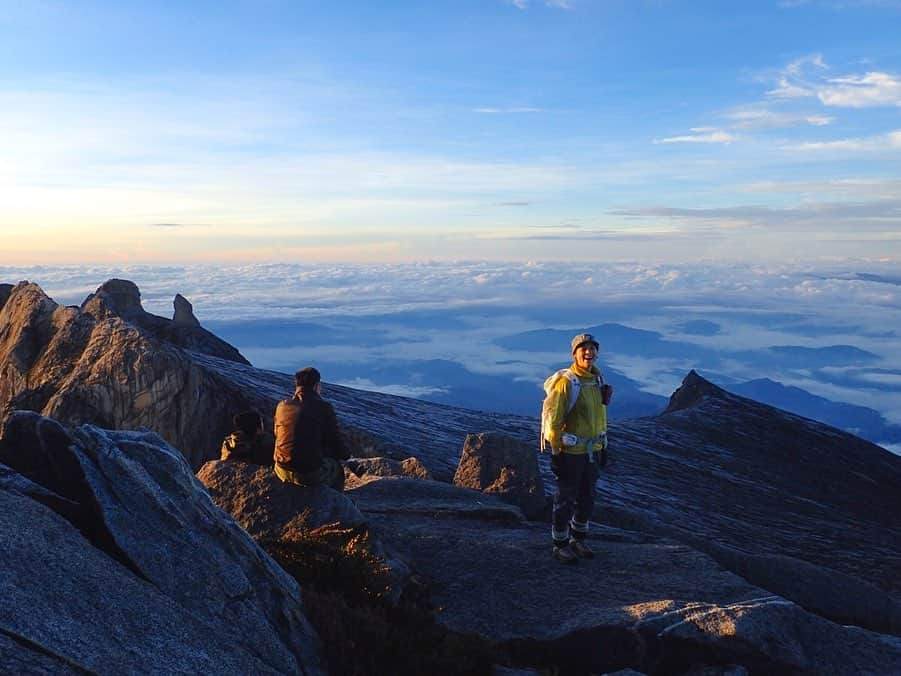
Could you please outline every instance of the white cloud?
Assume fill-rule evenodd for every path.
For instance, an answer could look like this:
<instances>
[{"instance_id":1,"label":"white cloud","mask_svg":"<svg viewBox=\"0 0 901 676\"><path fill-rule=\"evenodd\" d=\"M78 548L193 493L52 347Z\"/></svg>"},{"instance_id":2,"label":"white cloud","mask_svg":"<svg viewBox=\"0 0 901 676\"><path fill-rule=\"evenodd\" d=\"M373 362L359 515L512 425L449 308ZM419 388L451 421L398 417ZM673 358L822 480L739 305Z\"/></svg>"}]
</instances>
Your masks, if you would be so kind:
<instances>
[{"instance_id":1,"label":"white cloud","mask_svg":"<svg viewBox=\"0 0 901 676\"><path fill-rule=\"evenodd\" d=\"M809 181L761 182L736 186L741 190L748 192L784 192L807 193L827 193L833 197L840 195L863 196L872 196L886 198L894 198L901 193L901 179L885 179L850 178L822 181Z\"/></svg>"},{"instance_id":2,"label":"white cloud","mask_svg":"<svg viewBox=\"0 0 901 676\"><path fill-rule=\"evenodd\" d=\"M788 78L783 76L778 79L777 86L773 89L766 92L767 95L778 98L792 98L813 97L816 93L812 88L791 82Z\"/></svg>"},{"instance_id":3,"label":"white cloud","mask_svg":"<svg viewBox=\"0 0 901 676\"><path fill-rule=\"evenodd\" d=\"M645 207L619 210L611 213L627 217L664 218L683 223L699 222L709 227L732 229L739 227L755 227L782 231L796 229L820 234L834 231L859 236L865 228L871 232L885 232L892 233L901 231L901 197L860 202L805 202L792 207L776 208L750 205L711 208Z\"/></svg>"},{"instance_id":4,"label":"white cloud","mask_svg":"<svg viewBox=\"0 0 901 676\"><path fill-rule=\"evenodd\" d=\"M863 74L851 74L829 77L825 74L831 69L820 54L813 54L794 61L786 65L778 76L776 82L776 87L766 92L769 97L780 99L788 99L814 97L823 105L830 107L860 108L882 106L901 106L901 79L897 76L886 72L870 71Z\"/></svg>"},{"instance_id":5,"label":"white cloud","mask_svg":"<svg viewBox=\"0 0 901 676\"><path fill-rule=\"evenodd\" d=\"M509 107L503 108L489 107L473 108L473 112L485 114L512 114L535 113L545 112L545 109L530 107Z\"/></svg>"},{"instance_id":6,"label":"white cloud","mask_svg":"<svg viewBox=\"0 0 901 676\"><path fill-rule=\"evenodd\" d=\"M863 152L874 152L897 148L901 148L901 129L884 134L865 137L838 139L828 141L808 142L784 146L786 150L805 151L840 151Z\"/></svg>"},{"instance_id":7,"label":"white cloud","mask_svg":"<svg viewBox=\"0 0 901 676\"><path fill-rule=\"evenodd\" d=\"M573 8L572 3L568 0L544 0L543 4L548 7L560 9L569 10ZM525 10L529 8L530 0L509 0L510 3L520 10Z\"/></svg>"},{"instance_id":8,"label":"white cloud","mask_svg":"<svg viewBox=\"0 0 901 676\"><path fill-rule=\"evenodd\" d=\"M892 105L901 106L901 78L882 72L869 72L863 75L834 78L828 80L829 84L818 89L817 96L824 105L859 108L866 107Z\"/></svg>"},{"instance_id":9,"label":"white cloud","mask_svg":"<svg viewBox=\"0 0 901 676\"><path fill-rule=\"evenodd\" d=\"M834 122L834 117L797 113L778 112L760 108L749 108L729 113L726 117L734 121L733 127L742 130L758 130L782 128L807 125L812 126L825 126Z\"/></svg>"},{"instance_id":10,"label":"white cloud","mask_svg":"<svg viewBox=\"0 0 901 676\"><path fill-rule=\"evenodd\" d=\"M828 66L820 54L812 54L793 61L786 65L778 78L776 88L766 92L768 96L785 99L816 96L815 85L806 81L803 76L812 67L818 71L828 70Z\"/></svg>"},{"instance_id":11,"label":"white cloud","mask_svg":"<svg viewBox=\"0 0 901 676\"><path fill-rule=\"evenodd\" d=\"M395 384L379 385L368 379L362 378L355 378L357 379L336 382L335 384L344 386L356 389L379 392L392 395L414 398L418 398L429 395L448 393L446 388L423 386L416 386L401 384Z\"/></svg>"},{"instance_id":12,"label":"white cloud","mask_svg":"<svg viewBox=\"0 0 901 676\"><path fill-rule=\"evenodd\" d=\"M692 143L727 144L737 140L737 137L725 131L709 127L697 127L691 129L691 134L682 135L653 140L655 144Z\"/></svg>"}]
</instances>

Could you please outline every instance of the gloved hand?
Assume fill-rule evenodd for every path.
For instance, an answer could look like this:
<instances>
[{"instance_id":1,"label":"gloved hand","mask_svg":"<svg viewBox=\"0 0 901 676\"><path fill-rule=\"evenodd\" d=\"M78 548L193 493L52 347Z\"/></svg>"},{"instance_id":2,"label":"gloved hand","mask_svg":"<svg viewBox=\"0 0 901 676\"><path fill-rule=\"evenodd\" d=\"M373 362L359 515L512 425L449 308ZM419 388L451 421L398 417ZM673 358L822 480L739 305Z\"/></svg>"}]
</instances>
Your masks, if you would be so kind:
<instances>
[{"instance_id":1,"label":"gloved hand","mask_svg":"<svg viewBox=\"0 0 901 676\"><path fill-rule=\"evenodd\" d=\"M564 433L561 438L561 440L564 446L569 447L575 446L578 442L578 436L568 433Z\"/></svg>"},{"instance_id":2,"label":"gloved hand","mask_svg":"<svg viewBox=\"0 0 901 676\"><path fill-rule=\"evenodd\" d=\"M561 450L560 452L552 454L550 463L552 471L557 478L559 479L561 473L563 468L564 458L564 454Z\"/></svg>"}]
</instances>

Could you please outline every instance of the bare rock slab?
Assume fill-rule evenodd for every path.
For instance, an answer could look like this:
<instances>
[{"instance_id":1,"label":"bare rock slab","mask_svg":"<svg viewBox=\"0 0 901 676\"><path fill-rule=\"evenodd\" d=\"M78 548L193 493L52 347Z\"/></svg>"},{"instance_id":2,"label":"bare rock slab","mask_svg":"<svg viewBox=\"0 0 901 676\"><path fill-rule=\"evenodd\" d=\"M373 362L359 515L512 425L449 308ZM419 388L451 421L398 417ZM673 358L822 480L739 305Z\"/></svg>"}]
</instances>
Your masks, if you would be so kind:
<instances>
[{"instance_id":1,"label":"bare rock slab","mask_svg":"<svg viewBox=\"0 0 901 676\"><path fill-rule=\"evenodd\" d=\"M112 432L87 425L71 431L32 412L16 412L8 419L0 445L0 457L7 466L0 474L0 550L7 565L0 567L0 633L15 636L68 664L97 673L173 672L208 673L321 673L318 638L302 612L300 588L233 520L215 506L181 454L150 432Z\"/></svg>"},{"instance_id":2,"label":"bare rock slab","mask_svg":"<svg viewBox=\"0 0 901 676\"><path fill-rule=\"evenodd\" d=\"M901 647L894 638L829 622L736 576L699 551L665 538L612 528L596 530L589 541L598 556L567 567L552 560L549 528L522 520L497 518L500 501L490 495L427 482L398 479L373 480L351 492L362 512L371 518L385 540L402 553L416 573L428 582L440 621L455 631L476 633L503 644L520 664L556 664L583 673L633 668L650 673L685 673L693 664L742 665L752 672L877 673L891 669L901 661ZM820 635L829 635L828 645L823 645Z\"/></svg>"}]
</instances>

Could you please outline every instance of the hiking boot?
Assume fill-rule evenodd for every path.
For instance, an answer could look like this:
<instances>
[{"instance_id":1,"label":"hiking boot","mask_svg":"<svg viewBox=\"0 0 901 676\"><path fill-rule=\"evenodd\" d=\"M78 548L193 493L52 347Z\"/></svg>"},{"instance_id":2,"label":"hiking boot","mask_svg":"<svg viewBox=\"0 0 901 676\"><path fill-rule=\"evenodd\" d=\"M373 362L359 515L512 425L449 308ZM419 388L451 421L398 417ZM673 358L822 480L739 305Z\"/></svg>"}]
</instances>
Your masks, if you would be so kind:
<instances>
[{"instance_id":1,"label":"hiking boot","mask_svg":"<svg viewBox=\"0 0 901 676\"><path fill-rule=\"evenodd\" d=\"M569 548L578 558L594 558L594 552L583 540L577 539L571 539L569 542Z\"/></svg>"},{"instance_id":2,"label":"hiking boot","mask_svg":"<svg viewBox=\"0 0 901 676\"><path fill-rule=\"evenodd\" d=\"M578 555L573 550L570 544L568 544L561 546L553 546L552 556L558 561L562 563L571 564L576 563L578 559Z\"/></svg>"}]
</instances>

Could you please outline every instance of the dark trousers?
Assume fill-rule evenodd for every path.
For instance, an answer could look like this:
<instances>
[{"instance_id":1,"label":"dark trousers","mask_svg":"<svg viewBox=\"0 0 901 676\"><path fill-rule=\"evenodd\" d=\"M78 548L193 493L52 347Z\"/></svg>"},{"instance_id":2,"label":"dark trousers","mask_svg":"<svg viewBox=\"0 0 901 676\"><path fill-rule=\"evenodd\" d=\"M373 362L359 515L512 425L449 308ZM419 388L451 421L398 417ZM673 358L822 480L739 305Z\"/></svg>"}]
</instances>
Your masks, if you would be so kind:
<instances>
[{"instance_id":1,"label":"dark trousers","mask_svg":"<svg viewBox=\"0 0 901 676\"><path fill-rule=\"evenodd\" d=\"M595 504L595 487L599 474L598 464L589 462L588 454L572 454L562 453L562 460L558 460L557 489L553 499L552 536L555 542L560 543L572 537L584 538L588 531L588 523Z\"/></svg>"}]
</instances>

